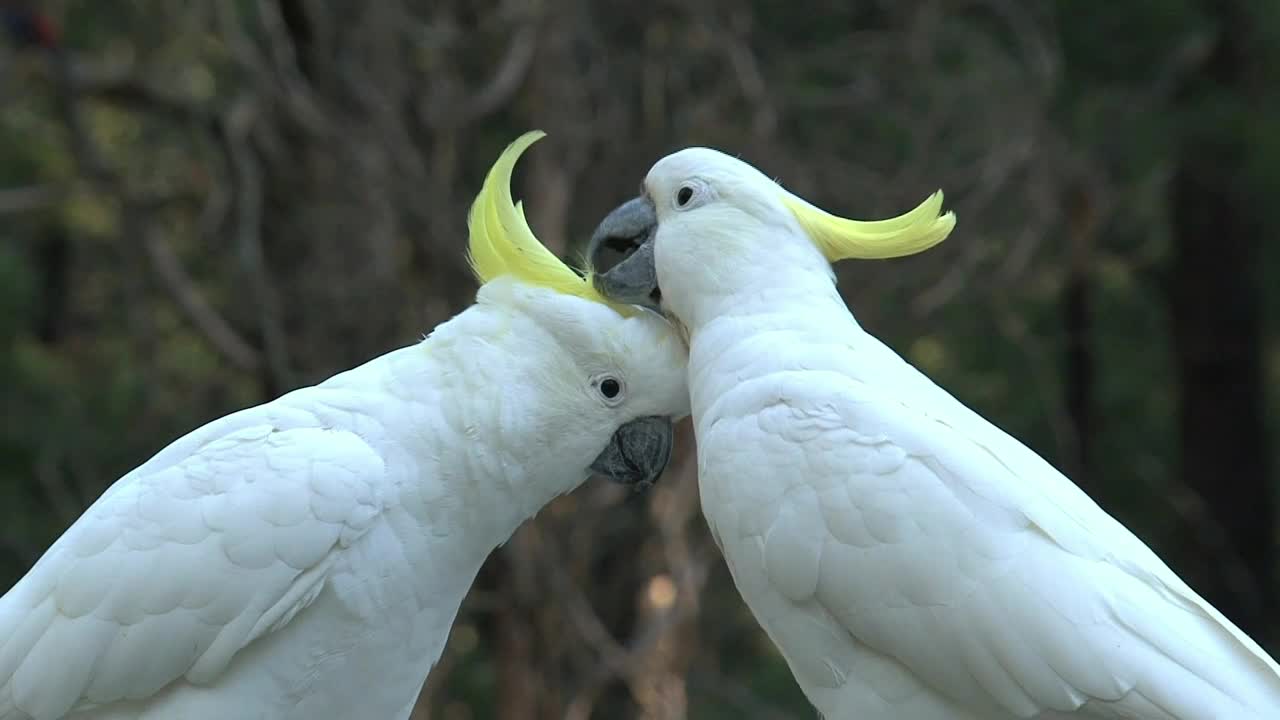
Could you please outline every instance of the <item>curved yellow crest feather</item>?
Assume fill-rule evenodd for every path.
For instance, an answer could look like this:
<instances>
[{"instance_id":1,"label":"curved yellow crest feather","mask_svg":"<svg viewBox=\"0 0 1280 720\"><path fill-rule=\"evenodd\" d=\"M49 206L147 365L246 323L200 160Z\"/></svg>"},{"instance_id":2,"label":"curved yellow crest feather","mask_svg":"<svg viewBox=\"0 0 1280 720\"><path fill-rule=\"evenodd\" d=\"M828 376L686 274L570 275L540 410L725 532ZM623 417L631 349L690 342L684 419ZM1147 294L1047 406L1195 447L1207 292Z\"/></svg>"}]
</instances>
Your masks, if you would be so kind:
<instances>
[{"instance_id":1,"label":"curved yellow crest feather","mask_svg":"<svg viewBox=\"0 0 1280 720\"><path fill-rule=\"evenodd\" d=\"M949 211L940 215L944 195L940 189L911 211L897 217L878 221L860 221L847 219L832 215L789 193L784 192L783 201L825 256L831 262L846 259L883 259L906 256L924 251L943 241L953 229L956 221L954 213Z\"/></svg>"},{"instance_id":2,"label":"curved yellow crest feather","mask_svg":"<svg viewBox=\"0 0 1280 720\"><path fill-rule=\"evenodd\" d=\"M507 147L490 170L468 216L469 238L468 260L479 282L483 284L503 275L511 275L526 283L601 303L621 309L596 292L588 277L580 276L540 242L531 230L524 215L522 203L514 203L510 187L513 170L518 159L526 149L545 135L543 131L532 131L524 134Z\"/></svg>"}]
</instances>

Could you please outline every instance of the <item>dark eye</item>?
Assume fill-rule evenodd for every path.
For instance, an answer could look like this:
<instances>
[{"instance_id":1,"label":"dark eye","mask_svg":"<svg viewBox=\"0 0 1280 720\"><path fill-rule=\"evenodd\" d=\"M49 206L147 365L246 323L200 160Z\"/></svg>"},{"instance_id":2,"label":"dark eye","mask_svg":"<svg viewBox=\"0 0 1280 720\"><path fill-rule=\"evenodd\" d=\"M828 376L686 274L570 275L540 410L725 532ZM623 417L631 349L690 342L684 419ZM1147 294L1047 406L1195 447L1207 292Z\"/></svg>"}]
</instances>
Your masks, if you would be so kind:
<instances>
[{"instance_id":1,"label":"dark eye","mask_svg":"<svg viewBox=\"0 0 1280 720\"><path fill-rule=\"evenodd\" d=\"M599 386L601 394L607 399L615 399L621 392L621 384L617 379L611 378L606 378L601 381Z\"/></svg>"},{"instance_id":2,"label":"dark eye","mask_svg":"<svg viewBox=\"0 0 1280 720\"><path fill-rule=\"evenodd\" d=\"M684 186L678 189L676 197L677 204L680 208L686 206L692 198L694 193L692 188L688 186Z\"/></svg>"}]
</instances>

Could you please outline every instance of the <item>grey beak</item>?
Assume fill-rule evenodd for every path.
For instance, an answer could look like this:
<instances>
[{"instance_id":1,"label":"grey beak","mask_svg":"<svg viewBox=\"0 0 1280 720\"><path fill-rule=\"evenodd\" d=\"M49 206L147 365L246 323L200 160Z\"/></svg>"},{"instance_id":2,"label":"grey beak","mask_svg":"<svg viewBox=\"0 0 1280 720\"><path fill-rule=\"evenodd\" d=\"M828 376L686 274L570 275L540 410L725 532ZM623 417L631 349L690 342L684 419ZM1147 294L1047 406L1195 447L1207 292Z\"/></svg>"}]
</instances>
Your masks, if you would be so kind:
<instances>
[{"instance_id":1,"label":"grey beak","mask_svg":"<svg viewBox=\"0 0 1280 720\"><path fill-rule=\"evenodd\" d=\"M588 248L588 257L592 265L598 271L594 278L595 288L606 297L617 302L643 306L658 310L661 298L654 261L654 238L657 228L657 216L652 202L645 197L637 197L616 208L603 219L593 233Z\"/></svg>"},{"instance_id":2,"label":"grey beak","mask_svg":"<svg viewBox=\"0 0 1280 720\"><path fill-rule=\"evenodd\" d=\"M670 458L674 439L674 425L669 417L652 416L635 419L619 427L604 450L591 465L592 470L608 477L615 482L634 486L638 489L646 489L654 483L664 470Z\"/></svg>"}]
</instances>

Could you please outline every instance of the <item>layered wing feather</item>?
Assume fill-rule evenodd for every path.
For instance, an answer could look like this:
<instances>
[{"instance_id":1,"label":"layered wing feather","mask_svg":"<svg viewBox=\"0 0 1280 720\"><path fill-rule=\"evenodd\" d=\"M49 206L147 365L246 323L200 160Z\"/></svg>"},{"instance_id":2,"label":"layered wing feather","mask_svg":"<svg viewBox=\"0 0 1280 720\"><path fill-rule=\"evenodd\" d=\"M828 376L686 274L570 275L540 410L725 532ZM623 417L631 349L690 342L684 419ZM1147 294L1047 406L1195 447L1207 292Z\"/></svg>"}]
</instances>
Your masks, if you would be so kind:
<instances>
[{"instance_id":1,"label":"layered wing feather","mask_svg":"<svg viewBox=\"0 0 1280 720\"><path fill-rule=\"evenodd\" d=\"M707 511L742 592L807 688L830 688L828 718L1050 718L1078 712L1092 717L1191 720L1280 717L1280 669L1259 647L1182 582L1155 554L1040 457L957 403L921 403L830 373L816 389L812 373L774 374L736 397L763 409L720 407L721 420L707 433L700 476ZM751 396L772 398L758 406Z\"/></svg>"},{"instance_id":2,"label":"layered wing feather","mask_svg":"<svg viewBox=\"0 0 1280 720\"><path fill-rule=\"evenodd\" d=\"M306 413L267 406L231 415L183 438L110 488L48 551L35 567L0 602L0 720L53 720L74 709L149 696L180 677L198 685L214 680L246 644L285 625L320 593L337 550L355 541L369 528L383 507L378 484L384 472L381 456L355 433L309 425Z\"/></svg>"}]
</instances>

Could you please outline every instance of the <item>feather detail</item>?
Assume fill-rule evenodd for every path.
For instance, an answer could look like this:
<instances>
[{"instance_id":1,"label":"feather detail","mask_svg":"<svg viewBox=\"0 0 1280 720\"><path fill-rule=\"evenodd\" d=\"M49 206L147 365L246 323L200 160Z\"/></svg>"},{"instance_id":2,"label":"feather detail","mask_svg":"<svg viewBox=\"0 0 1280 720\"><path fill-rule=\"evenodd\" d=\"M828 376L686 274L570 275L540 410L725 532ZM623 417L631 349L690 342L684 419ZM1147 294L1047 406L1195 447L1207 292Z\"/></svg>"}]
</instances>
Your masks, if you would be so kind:
<instances>
[{"instance_id":1,"label":"feather detail","mask_svg":"<svg viewBox=\"0 0 1280 720\"><path fill-rule=\"evenodd\" d=\"M510 275L525 283L607 305L626 315L635 314L635 309L609 302L595 290L589 276L580 275L562 261L539 241L531 229L524 214L522 203L513 202L510 185L516 162L526 149L545 135L543 131L531 131L522 135L505 150L490 170L480 193L473 204L468 217L469 235L468 260L479 282L484 284L504 275Z\"/></svg>"},{"instance_id":2,"label":"feather detail","mask_svg":"<svg viewBox=\"0 0 1280 720\"><path fill-rule=\"evenodd\" d=\"M783 202L796 218L801 226L830 262L846 259L884 259L907 256L924 251L943 241L954 228L956 220L953 212L941 213L943 194L940 189L911 211L897 217L878 221L861 221L842 218L826 212L796 196L784 191Z\"/></svg>"}]
</instances>

